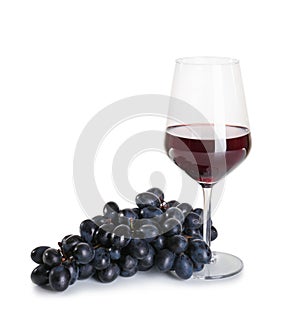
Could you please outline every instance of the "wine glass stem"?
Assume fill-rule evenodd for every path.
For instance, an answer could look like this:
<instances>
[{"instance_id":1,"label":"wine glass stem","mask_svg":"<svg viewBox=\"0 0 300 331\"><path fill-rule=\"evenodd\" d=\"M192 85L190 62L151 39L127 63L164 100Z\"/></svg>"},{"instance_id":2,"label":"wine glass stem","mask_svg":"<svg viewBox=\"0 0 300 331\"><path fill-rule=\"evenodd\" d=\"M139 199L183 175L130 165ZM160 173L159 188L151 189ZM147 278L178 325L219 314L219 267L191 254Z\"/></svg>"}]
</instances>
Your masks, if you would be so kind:
<instances>
[{"instance_id":1,"label":"wine glass stem","mask_svg":"<svg viewBox=\"0 0 300 331\"><path fill-rule=\"evenodd\" d=\"M210 185L208 186L202 186L203 194L203 238L207 245L210 247L211 243L211 204L212 186Z\"/></svg>"}]
</instances>

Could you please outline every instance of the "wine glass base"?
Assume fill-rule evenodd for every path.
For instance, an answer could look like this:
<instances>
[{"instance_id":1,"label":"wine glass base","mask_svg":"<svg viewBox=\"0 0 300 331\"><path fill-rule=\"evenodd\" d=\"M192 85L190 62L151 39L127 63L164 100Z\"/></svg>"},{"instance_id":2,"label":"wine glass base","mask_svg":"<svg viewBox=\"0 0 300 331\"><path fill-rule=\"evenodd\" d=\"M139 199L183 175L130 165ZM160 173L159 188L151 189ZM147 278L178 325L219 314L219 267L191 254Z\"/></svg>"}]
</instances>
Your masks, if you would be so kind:
<instances>
[{"instance_id":1,"label":"wine glass base","mask_svg":"<svg viewBox=\"0 0 300 331\"><path fill-rule=\"evenodd\" d=\"M242 260L235 256L227 253L219 252L213 252L213 258L211 263L205 265L203 269L199 272L194 272L192 278L195 279L202 279L207 280L220 279L230 277L239 273L243 268L243 264Z\"/></svg>"}]
</instances>

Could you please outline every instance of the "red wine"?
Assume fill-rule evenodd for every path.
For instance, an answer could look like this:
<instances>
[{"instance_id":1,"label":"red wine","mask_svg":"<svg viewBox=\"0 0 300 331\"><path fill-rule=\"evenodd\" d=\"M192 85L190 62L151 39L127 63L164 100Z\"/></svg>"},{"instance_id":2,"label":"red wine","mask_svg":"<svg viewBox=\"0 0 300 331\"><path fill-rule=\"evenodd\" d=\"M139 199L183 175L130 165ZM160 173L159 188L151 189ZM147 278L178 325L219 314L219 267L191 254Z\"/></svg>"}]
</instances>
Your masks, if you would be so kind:
<instances>
[{"instance_id":1,"label":"red wine","mask_svg":"<svg viewBox=\"0 0 300 331\"><path fill-rule=\"evenodd\" d=\"M165 146L168 155L175 163L178 166L194 179L203 184L212 184L218 181L241 163L245 159L249 152L251 147L251 138L249 129L244 127L227 125L223 128L224 132L221 132L222 139L217 136L218 128L211 124L189 124L187 125L178 125L168 127L166 131Z\"/></svg>"}]
</instances>

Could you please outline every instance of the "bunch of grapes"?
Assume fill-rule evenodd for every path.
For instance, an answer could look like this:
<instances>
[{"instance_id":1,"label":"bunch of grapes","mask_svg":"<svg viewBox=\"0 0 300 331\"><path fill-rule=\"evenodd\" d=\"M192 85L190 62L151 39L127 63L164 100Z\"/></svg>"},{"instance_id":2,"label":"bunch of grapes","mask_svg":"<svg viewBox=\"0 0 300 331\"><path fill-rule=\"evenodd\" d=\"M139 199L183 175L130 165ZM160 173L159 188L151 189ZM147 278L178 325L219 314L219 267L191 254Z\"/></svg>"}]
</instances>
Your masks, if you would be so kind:
<instances>
[{"instance_id":1,"label":"bunch of grapes","mask_svg":"<svg viewBox=\"0 0 300 331\"><path fill-rule=\"evenodd\" d=\"M194 272L201 271L211 258L211 251L203 239L203 233L202 208L193 209L189 203L180 203L174 200L166 202L164 198L164 193L158 188L152 188L147 191L136 195L137 208L128 208L121 210L115 202L107 202L103 209L103 214L84 221L80 224L80 235L67 235L58 244L58 249L47 246L40 246L34 249L31 253L32 260L39 264L32 272L31 279L37 285L50 288L57 291L63 291L78 280L82 280L92 277L101 283L108 283L114 281L118 276L131 277L139 271L147 271L155 266L159 271L164 272L174 271L180 279L189 279ZM211 240L217 239L217 230L212 225Z\"/></svg>"}]
</instances>

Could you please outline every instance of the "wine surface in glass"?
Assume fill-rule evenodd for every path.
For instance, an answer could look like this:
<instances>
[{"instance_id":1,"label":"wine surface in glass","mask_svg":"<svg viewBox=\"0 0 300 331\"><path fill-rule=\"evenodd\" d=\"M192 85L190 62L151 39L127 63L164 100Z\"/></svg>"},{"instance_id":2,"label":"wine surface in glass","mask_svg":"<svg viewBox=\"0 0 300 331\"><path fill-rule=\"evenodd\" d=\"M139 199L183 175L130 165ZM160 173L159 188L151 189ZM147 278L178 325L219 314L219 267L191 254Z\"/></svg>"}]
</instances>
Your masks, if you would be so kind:
<instances>
[{"instance_id":1,"label":"wine surface in glass","mask_svg":"<svg viewBox=\"0 0 300 331\"><path fill-rule=\"evenodd\" d=\"M189 124L170 126L166 129L165 143L165 147L169 157L174 161L177 166L184 170L187 174L200 183L207 184L212 184L217 182L226 175L243 161L249 153L251 146L251 138L249 129L245 127L228 125L222 128L221 138L213 124L199 124Z\"/></svg>"}]
</instances>

